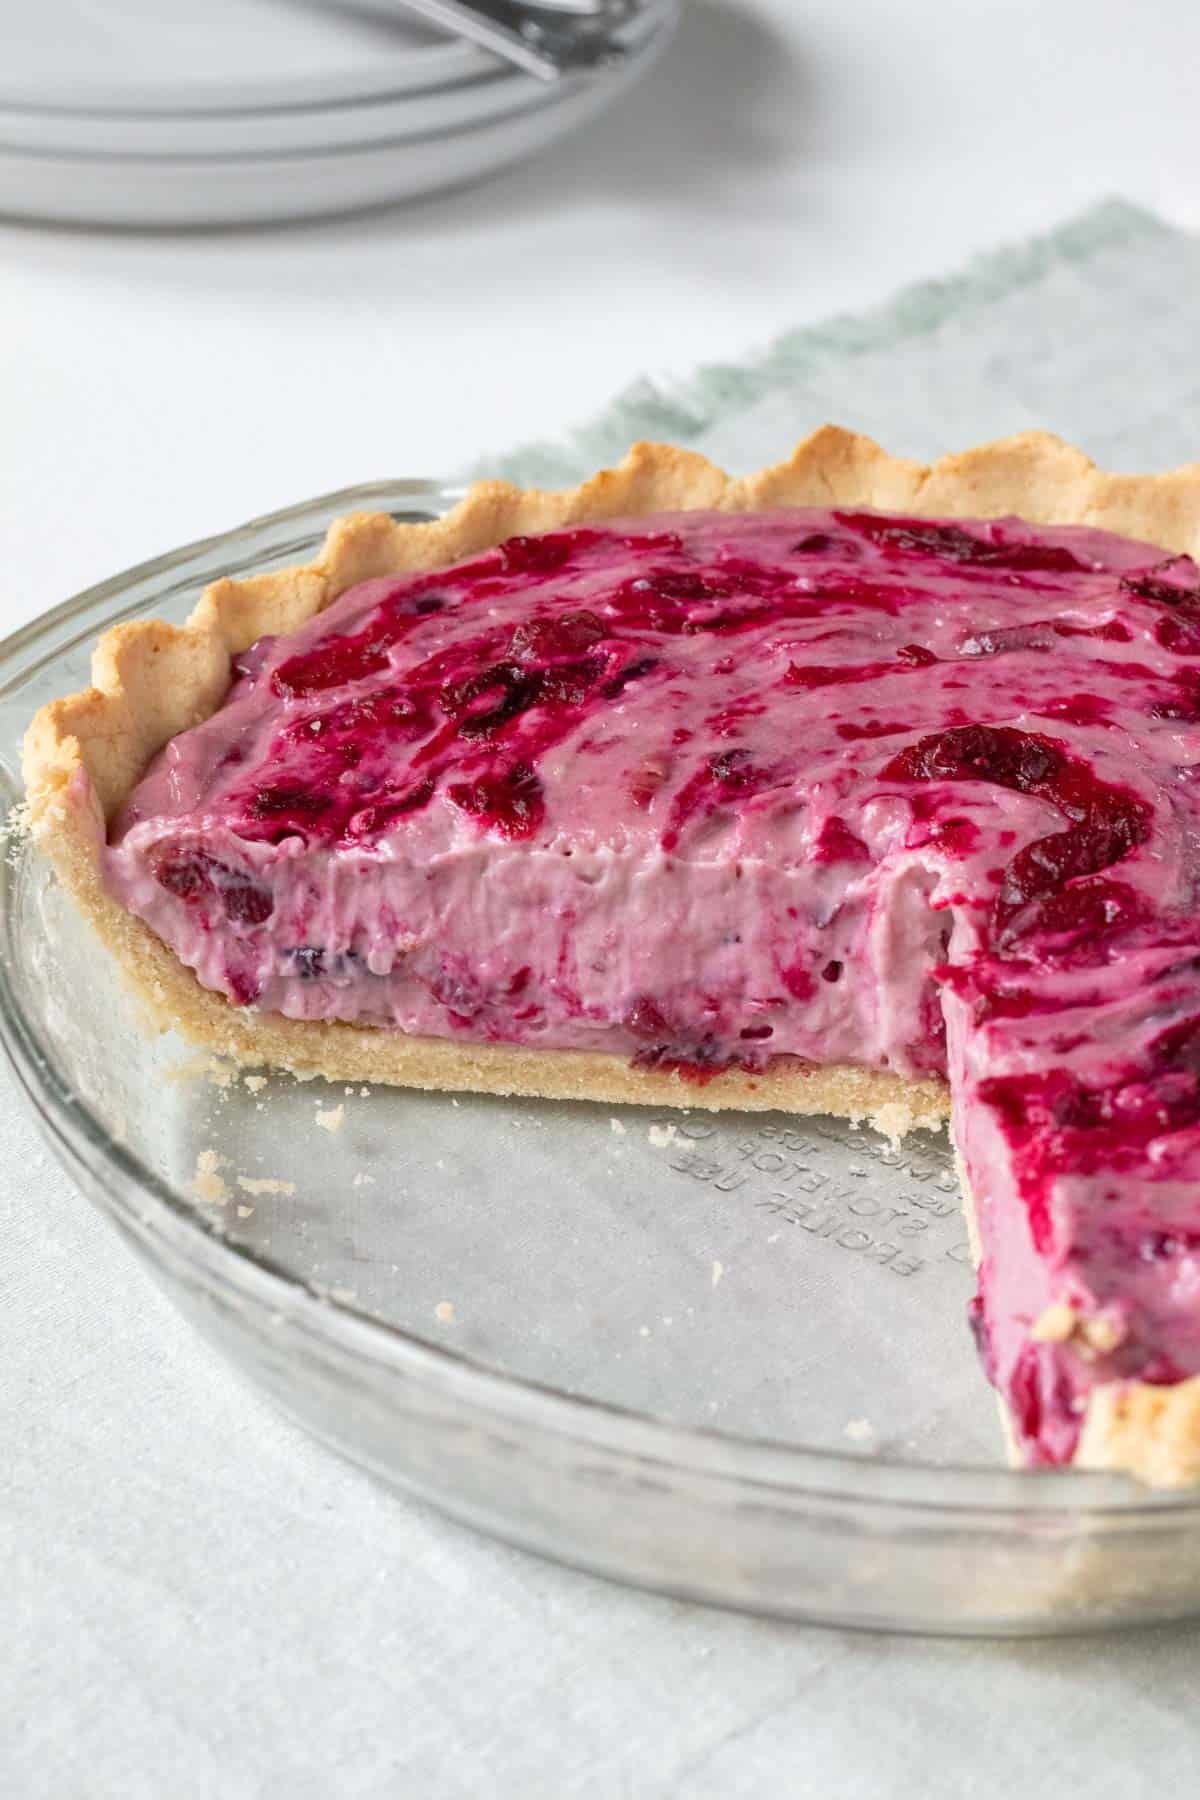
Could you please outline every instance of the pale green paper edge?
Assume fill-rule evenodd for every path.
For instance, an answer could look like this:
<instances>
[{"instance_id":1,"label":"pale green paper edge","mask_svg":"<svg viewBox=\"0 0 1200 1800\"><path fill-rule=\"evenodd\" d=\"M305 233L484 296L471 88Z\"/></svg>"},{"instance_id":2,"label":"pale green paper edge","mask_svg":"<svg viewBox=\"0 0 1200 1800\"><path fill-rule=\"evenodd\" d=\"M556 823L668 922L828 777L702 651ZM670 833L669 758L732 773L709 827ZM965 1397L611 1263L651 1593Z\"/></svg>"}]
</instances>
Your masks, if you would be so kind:
<instances>
[{"instance_id":1,"label":"pale green paper edge","mask_svg":"<svg viewBox=\"0 0 1200 1800\"><path fill-rule=\"evenodd\" d=\"M595 469L620 459L631 443L644 438L686 445L774 389L799 382L815 369L928 334L950 319L972 313L1037 282L1064 265L1082 264L1101 251L1170 234L1170 228L1150 213L1114 197L1040 236L978 255L960 272L908 286L880 305L857 315L842 315L791 331L743 364L716 363L702 366L689 377L663 383L640 377L598 416L557 442L535 442L487 460L470 471L471 477L506 477L524 486L570 485Z\"/></svg>"}]
</instances>

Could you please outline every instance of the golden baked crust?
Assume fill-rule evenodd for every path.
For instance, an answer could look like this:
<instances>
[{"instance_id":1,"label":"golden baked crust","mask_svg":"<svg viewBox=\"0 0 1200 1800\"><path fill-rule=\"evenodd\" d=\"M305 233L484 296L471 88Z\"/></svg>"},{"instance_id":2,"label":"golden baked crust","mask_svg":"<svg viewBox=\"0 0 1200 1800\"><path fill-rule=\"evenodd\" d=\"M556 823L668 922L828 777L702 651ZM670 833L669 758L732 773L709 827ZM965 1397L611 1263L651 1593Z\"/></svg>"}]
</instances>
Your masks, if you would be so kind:
<instances>
[{"instance_id":1,"label":"golden baked crust","mask_svg":"<svg viewBox=\"0 0 1200 1800\"><path fill-rule=\"evenodd\" d=\"M1200 1375L1169 1386L1155 1386L1143 1383L1112 1384L1098 1388L1092 1394L1075 1459L1077 1466L1113 1470L1131 1470L1152 1486L1183 1487L1200 1482Z\"/></svg>"},{"instance_id":2,"label":"golden baked crust","mask_svg":"<svg viewBox=\"0 0 1200 1800\"><path fill-rule=\"evenodd\" d=\"M1106 475L1081 453L1046 433L1026 433L926 465L892 457L866 438L827 426L804 440L785 463L736 480L694 452L640 443L621 464L566 492L521 490L501 481L480 483L445 517L417 525L398 524L385 514L354 514L332 524L319 557L309 565L210 586L185 625L138 621L115 626L96 645L90 688L42 708L28 729L24 757L30 821L36 841L160 1022L245 1065L275 1065L303 1075L550 1097L842 1115L872 1121L891 1136L947 1119L945 1084L844 1067L820 1068L784 1058L761 1074L727 1071L700 1088L669 1071L636 1069L615 1055L462 1044L333 1022L303 1022L238 1009L202 987L166 947L106 892L99 873L106 826L157 750L170 738L212 714L227 691L231 659L264 635L292 632L349 588L368 578L447 566L514 536L613 518L706 508L741 512L783 506L857 506L912 514L982 517L1015 513L1035 523L1086 524L1194 555L1200 554L1200 464L1156 476ZM1166 1390L1131 1383L1096 1390L1075 1461L1089 1466L1126 1469L1160 1485L1200 1480L1200 1382L1200 1378Z\"/></svg>"}]
</instances>

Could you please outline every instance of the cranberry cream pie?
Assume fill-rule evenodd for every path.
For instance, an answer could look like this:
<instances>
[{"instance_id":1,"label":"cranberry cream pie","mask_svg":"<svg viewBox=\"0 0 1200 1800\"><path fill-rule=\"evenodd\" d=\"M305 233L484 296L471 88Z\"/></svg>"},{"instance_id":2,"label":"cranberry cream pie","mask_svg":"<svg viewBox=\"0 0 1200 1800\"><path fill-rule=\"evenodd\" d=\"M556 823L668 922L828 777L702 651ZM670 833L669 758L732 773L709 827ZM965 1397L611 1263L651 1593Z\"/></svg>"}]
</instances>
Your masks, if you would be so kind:
<instances>
[{"instance_id":1,"label":"cranberry cream pie","mask_svg":"<svg viewBox=\"0 0 1200 1800\"><path fill-rule=\"evenodd\" d=\"M32 825L62 877L165 1020L237 1060L347 1078L588 1099L837 1112L897 1131L951 1117L980 1254L971 1322L1022 1463L1126 1468L1160 1484L1200 1479L1200 579L1200 469L1152 478L1108 477L1056 440L1032 434L921 468L830 428L775 470L734 482L697 456L651 445L571 494L479 486L445 519L416 526L360 515L336 523L316 564L211 587L187 625L126 623L100 641L91 689L43 709L26 741Z\"/></svg>"}]
</instances>

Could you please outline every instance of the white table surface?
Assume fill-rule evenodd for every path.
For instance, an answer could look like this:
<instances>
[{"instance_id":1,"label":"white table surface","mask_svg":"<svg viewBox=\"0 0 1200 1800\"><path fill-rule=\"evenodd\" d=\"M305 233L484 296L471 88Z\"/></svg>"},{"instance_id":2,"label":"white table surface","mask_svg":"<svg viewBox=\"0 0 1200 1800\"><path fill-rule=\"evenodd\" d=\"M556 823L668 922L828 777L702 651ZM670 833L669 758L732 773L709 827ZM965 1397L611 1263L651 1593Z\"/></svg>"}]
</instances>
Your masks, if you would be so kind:
<instances>
[{"instance_id":1,"label":"white table surface","mask_svg":"<svg viewBox=\"0 0 1200 1800\"><path fill-rule=\"evenodd\" d=\"M459 470L510 444L567 430L634 377L742 355L787 327L873 302L899 284L960 266L973 252L1041 230L1110 191L1200 228L1199 11L1185 0L1005 0L691 0L677 50L639 95L547 159L477 190L403 211L269 233L121 236L0 225L1 630L132 561L295 499L371 477ZM0 1640L0 1792L16 1796L641 1795L1066 1793L1085 1763L1090 1796L1135 1796L1196 1771L1191 1679L1200 1635L1188 1628L1099 1643L1006 1647L873 1640L765 1625L628 1594L483 1543L325 1459L245 1393L190 1335L38 1151L5 1082L0 1101L4 1186L0 1245L0 1551L12 1576ZM1141 1718L1136 1753L1123 1721L1135 1701Z\"/></svg>"}]
</instances>

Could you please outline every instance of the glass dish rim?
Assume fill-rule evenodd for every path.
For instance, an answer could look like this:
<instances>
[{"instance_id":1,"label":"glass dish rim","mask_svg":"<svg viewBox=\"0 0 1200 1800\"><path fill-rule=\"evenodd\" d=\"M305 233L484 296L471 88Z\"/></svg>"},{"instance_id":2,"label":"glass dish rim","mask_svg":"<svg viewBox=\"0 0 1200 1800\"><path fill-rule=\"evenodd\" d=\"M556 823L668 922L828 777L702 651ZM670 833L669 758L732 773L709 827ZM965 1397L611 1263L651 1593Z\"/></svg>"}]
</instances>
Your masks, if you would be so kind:
<instances>
[{"instance_id":1,"label":"glass dish rim","mask_svg":"<svg viewBox=\"0 0 1200 1800\"><path fill-rule=\"evenodd\" d=\"M691 1426L505 1372L479 1359L364 1312L326 1293L251 1248L223 1237L163 1178L111 1134L69 1082L57 1061L54 1045L27 1015L15 985L9 944L13 891L20 876L9 853L20 840L20 779L0 761L0 794L7 817L0 834L0 1040L21 1091L70 1174L83 1156L107 1212L158 1263L177 1261L210 1292L279 1314L284 1299L289 1324L339 1354L453 1389L483 1411L529 1421L560 1440L583 1443L691 1474L723 1477L740 1485L786 1492L796 1499L839 1500L882 1516L918 1511L999 1525L1035 1516L1111 1524L1200 1517L1200 1490L1156 1490L1105 1472L1004 1469L981 1464L892 1461L866 1453L742 1435L718 1428ZM131 588L174 575L171 591L215 578L203 560L258 548L260 563L275 560L263 535L305 528L315 543L338 512L365 508L433 516L448 510L466 491L465 484L422 477L350 485L271 512L133 565L42 612L0 640L0 700L123 615L109 607ZM122 1191L123 1184L139 1197L137 1206Z\"/></svg>"}]
</instances>

